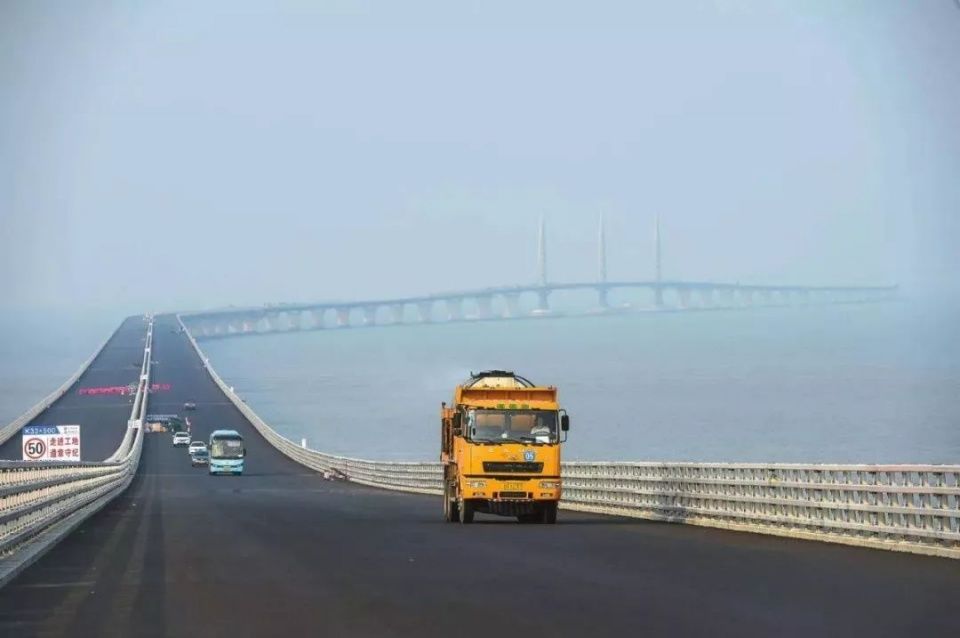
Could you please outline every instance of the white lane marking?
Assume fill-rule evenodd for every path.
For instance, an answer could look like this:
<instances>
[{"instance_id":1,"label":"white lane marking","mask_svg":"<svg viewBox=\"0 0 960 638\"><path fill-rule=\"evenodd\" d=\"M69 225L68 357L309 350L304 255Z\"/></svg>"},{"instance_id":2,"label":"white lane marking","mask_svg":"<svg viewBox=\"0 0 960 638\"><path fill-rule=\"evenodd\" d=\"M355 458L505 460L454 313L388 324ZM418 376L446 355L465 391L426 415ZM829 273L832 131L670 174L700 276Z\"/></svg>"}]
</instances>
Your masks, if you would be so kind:
<instances>
[{"instance_id":1,"label":"white lane marking","mask_svg":"<svg viewBox=\"0 0 960 638\"><path fill-rule=\"evenodd\" d=\"M77 582L47 583L39 583L18 585L16 588L23 588L27 589L34 588L56 588L79 587L89 587L95 585L97 581L79 581Z\"/></svg>"}]
</instances>

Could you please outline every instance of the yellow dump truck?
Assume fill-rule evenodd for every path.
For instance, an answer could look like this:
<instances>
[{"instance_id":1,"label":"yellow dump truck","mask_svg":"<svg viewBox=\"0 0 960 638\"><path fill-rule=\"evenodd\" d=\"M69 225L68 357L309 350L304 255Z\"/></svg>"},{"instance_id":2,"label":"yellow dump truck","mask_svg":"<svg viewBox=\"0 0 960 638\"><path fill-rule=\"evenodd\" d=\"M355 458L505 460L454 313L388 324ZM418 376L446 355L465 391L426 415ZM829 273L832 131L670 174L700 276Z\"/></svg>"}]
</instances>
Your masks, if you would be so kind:
<instances>
[{"instance_id":1,"label":"yellow dump truck","mask_svg":"<svg viewBox=\"0 0 960 638\"><path fill-rule=\"evenodd\" d=\"M561 497L560 450L569 429L569 416L559 407L556 387L539 387L513 372L494 370L471 375L470 379L455 389L452 406L441 404L441 459L444 471L444 518L449 522L472 523L476 512L515 516L523 523L556 523L558 502Z\"/></svg>"}]
</instances>

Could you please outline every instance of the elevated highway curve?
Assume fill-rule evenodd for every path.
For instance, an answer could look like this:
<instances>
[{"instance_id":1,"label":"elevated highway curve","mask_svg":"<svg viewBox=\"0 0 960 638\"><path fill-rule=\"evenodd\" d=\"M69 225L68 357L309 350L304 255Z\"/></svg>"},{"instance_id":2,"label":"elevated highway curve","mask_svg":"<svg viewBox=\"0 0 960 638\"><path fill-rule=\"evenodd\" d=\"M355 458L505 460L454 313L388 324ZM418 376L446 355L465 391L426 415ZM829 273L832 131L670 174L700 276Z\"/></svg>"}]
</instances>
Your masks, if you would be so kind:
<instances>
[{"instance_id":1,"label":"elevated highway curve","mask_svg":"<svg viewBox=\"0 0 960 638\"><path fill-rule=\"evenodd\" d=\"M145 336L144 319L137 316L125 319L73 386L49 408L32 420L30 425L80 425L82 434L81 456L83 461L102 461L113 453L124 434L133 400L133 393L118 394L119 389L136 385L140 374ZM22 460L21 438L19 433L0 445L0 460Z\"/></svg>"},{"instance_id":2,"label":"elevated highway curve","mask_svg":"<svg viewBox=\"0 0 960 638\"><path fill-rule=\"evenodd\" d=\"M849 636L960 635L957 595L960 590L960 568L952 560L629 519L562 512L558 526L519 525L506 519L480 517L473 527L444 524L438 498L384 491L325 479L292 462L266 443L214 384L172 316L160 316L154 325L154 382L171 386L151 396L150 412L179 412L185 400L198 403L192 418L196 439L223 427L237 429L248 439L247 473L240 477L209 477L205 470L191 468L186 452L159 434L148 435L138 476L126 492L93 517L0 592L0 636L512 636Z\"/></svg>"}]
</instances>

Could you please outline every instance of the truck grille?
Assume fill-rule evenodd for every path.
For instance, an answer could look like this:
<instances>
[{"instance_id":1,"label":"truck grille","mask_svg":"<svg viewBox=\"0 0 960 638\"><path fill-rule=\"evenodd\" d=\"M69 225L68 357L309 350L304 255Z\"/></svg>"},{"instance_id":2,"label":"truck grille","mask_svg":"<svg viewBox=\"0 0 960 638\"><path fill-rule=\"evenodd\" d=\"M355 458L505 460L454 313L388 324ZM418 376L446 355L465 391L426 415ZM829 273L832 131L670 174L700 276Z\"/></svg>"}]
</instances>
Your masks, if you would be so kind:
<instances>
[{"instance_id":1,"label":"truck grille","mask_svg":"<svg viewBox=\"0 0 960 638\"><path fill-rule=\"evenodd\" d=\"M543 468L543 462L492 462L484 461L483 466L484 472L493 473L501 472L506 473L541 473Z\"/></svg>"}]
</instances>

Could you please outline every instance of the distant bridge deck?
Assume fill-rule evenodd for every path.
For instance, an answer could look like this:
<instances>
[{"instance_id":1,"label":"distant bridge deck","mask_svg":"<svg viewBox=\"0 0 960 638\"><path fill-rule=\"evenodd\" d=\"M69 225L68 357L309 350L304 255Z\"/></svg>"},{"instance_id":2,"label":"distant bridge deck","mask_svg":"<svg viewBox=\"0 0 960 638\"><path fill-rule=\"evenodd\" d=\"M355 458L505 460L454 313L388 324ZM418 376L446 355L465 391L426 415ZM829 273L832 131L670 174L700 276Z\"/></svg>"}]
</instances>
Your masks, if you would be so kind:
<instances>
[{"instance_id":1,"label":"distant bridge deck","mask_svg":"<svg viewBox=\"0 0 960 638\"><path fill-rule=\"evenodd\" d=\"M181 313L186 323L198 337L218 337L280 331L447 321L541 318L551 316L570 316L552 311L549 299L551 294L570 291L593 291L597 296L597 307L579 314L600 314L639 310L687 310L733 308L810 303L866 302L890 299L896 294L899 286L798 285L746 284L723 282L668 280L642 280L636 281L580 282L513 285L403 297L345 301L270 304ZM649 292L650 304L645 308L610 304L610 293L617 290L639 290ZM534 296L533 309L521 307L522 296ZM475 307L469 313L465 307L469 303ZM410 308L416 313L413 317L407 316Z\"/></svg>"}]
</instances>

